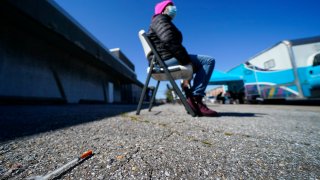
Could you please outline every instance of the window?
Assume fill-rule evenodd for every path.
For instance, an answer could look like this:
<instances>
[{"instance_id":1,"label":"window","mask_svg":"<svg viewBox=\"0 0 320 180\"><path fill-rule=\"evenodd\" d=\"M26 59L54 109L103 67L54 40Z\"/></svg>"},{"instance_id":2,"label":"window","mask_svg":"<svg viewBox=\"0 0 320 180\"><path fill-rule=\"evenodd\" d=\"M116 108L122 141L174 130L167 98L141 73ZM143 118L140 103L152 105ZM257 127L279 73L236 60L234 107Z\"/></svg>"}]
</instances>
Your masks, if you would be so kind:
<instances>
[{"instance_id":1,"label":"window","mask_svg":"<svg viewBox=\"0 0 320 180\"><path fill-rule=\"evenodd\" d=\"M266 61L264 64L264 68L266 69L270 69L275 67L275 63L274 59L273 59Z\"/></svg>"},{"instance_id":2,"label":"window","mask_svg":"<svg viewBox=\"0 0 320 180\"><path fill-rule=\"evenodd\" d=\"M320 53L316 55L315 55L313 63L313 66L319 66L320 64Z\"/></svg>"}]
</instances>

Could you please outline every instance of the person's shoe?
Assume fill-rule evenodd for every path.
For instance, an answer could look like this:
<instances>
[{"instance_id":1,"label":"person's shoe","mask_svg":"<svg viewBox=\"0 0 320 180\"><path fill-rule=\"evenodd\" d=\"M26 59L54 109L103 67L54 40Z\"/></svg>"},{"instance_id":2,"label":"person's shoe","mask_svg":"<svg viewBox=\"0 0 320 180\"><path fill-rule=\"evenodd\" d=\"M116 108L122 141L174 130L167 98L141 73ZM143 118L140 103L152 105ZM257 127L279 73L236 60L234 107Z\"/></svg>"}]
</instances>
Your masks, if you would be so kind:
<instances>
[{"instance_id":1,"label":"person's shoe","mask_svg":"<svg viewBox=\"0 0 320 180\"><path fill-rule=\"evenodd\" d=\"M192 96L192 94L190 88L188 86L184 86L183 83L183 81L182 80L180 86L181 84L181 89L182 89L186 97L187 98Z\"/></svg>"},{"instance_id":2,"label":"person's shoe","mask_svg":"<svg viewBox=\"0 0 320 180\"><path fill-rule=\"evenodd\" d=\"M212 117L216 117L220 115L215 111L210 109L204 104L203 105L202 98L201 96L196 96L194 97L193 97L197 106L198 111L199 109L199 114L203 115L201 116Z\"/></svg>"},{"instance_id":3,"label":"person's shoe","mask_svg":"<svg viewBox=\"0 0 320 180\"><path fill-rule=\"evenodd\" d=\"M188 87L184 87L182 88L185 94L186 98L192 97L192 95L191 91Z\"/></svg>"},{"instance_id":4,"label":"person's shoe","mask_svg":"<svg viewBox=\"0 0 320 180\"><path fill-rule=\"evenodd\" d=\"M180 83L181 88L185 95L186 99L186 100L190 107L198 117L199 115L200 114L201 114L196 103L195 102L194 97L193 99L191 91L189 87L190 86L184 86L183 81L182 79L181 81L181 85ZM189 115L189 112L188 113Z\"/></svg>"},{"instance_id":5,"label":"person's shoe","mask_svg":"<svg viewBox=\"0 0 320 180\"><path fill-rule=\"evenodd\" d=\"M202 115L199 109L197 104L196 103L194 99L195 98L190 95L191 96L187 97L187 102L191 108L195 113L197 116L202 116Z\"/></svg>"}]
</instances>

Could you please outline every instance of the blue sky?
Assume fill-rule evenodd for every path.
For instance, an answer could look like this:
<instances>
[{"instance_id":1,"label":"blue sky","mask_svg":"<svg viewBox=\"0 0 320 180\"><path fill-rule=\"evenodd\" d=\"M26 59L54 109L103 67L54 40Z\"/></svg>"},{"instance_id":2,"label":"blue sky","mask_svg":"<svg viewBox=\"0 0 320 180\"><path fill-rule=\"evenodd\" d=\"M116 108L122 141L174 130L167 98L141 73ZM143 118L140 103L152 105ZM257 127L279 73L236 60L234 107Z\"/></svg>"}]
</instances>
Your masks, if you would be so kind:
<instances>
[{"instance_id":1,"label":"blue sky","mask_svg":"<svg viewBox=\"0 0 320 180\"><path fill-rule=\"evenodd\" d=\"M320 0L226 0L222 1L214 0L200 0L196 1L186 0L175 0L174 2L178 10L177 15L174 22L183 34L184 38L183 44L190 54L203 54L213 56L216 60L216 70L226 71L242 63L251 57L264 50L283 40L295 39L320 35L320 9ZM148 29L154 10L155 5L160 0L54 0L61 7L80 24L106 47L110 49L115 48L120 48L130 60L134 63L138 79L144 84L146 76L147 61L144 56L137 34L140 29ZM163 82L157 97L163 97L166 83Z\"/></svg>"}]
</instances>

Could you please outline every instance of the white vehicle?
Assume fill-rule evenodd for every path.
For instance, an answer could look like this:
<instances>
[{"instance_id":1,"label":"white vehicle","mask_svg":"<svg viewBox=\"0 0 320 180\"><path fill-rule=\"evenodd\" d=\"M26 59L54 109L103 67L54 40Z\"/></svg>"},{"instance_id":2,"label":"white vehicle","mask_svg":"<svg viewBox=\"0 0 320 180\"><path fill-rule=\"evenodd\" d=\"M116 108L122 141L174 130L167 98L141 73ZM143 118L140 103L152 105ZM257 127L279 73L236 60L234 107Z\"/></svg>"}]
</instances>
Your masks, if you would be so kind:
<instances>
[{"instance_id":1,"label":"white vehicle","mask_svg":"<svg viewBox=\"0 0 320 180\"><path fill-rule=\"evenodd\" d=\"M207 101L213 104L216 102L216 97L214 96L208 96L207 99Z\"/></svg>"},{"instance_id":2,"label":"white vehicle","mask_svg":"<svg viewBox=\"0 0 320 180\"><path fill-rule=\"evenodd\" d=\"M264 51L253 57L244 63L230 70L228 74L236 75L240 76L243 80L246 98L248 101L255 100L278 99L305 99L320 98L320 36L316 37L295 40L287 41L283 41Z\"/></svg>"}]
</instances>

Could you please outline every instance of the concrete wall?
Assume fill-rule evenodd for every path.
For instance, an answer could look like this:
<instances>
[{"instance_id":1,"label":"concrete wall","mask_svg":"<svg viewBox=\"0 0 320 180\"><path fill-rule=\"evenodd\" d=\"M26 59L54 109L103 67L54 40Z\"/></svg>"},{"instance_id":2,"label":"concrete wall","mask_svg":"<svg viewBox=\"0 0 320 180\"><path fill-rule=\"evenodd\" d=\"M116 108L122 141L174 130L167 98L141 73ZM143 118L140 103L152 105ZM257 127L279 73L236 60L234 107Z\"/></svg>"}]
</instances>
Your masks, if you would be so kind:
<instances>
[{"instance_id":1,"label":"concrete wall","mask_svg":"<svg viewBox=\"0 0 320 180\"><path fill-rule=\"evenodd\" d=\"M132 98L130 100L122 98L123 91L122 87L127 86L135 86L136 90L124 94L135 94L132 96L140 96L142 85L136 78L134 70L134 66L128 66L118 58L113 56L109 51L93 38L85 31L62 13L57 8L47 1L33 1L27 0L23 1L7 0L0 1L0 18L1 22L0 35L0 103L39 102L50 102L73 103L98 102L106 103L110 102L123 103L135 103ZM47 26L51 24L55 24L55 29ZM45 18L42 16L50 16L50 18ZM54 19L55 21L45 22Z\"/></svg>"}]
</instances>

